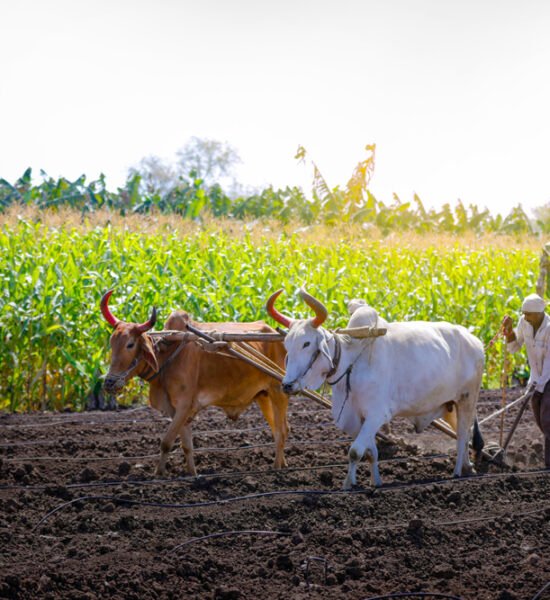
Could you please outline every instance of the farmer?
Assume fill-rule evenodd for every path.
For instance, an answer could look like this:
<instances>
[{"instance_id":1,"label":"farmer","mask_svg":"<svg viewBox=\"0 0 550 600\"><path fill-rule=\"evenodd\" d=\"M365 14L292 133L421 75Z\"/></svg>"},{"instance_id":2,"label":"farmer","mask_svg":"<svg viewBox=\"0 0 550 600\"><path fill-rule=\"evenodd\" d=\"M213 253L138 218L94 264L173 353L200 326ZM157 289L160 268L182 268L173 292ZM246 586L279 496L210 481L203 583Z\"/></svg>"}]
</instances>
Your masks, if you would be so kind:
<instances>
[{"instance_id":1,"label":"farmer","mask_svg":"<svg viewBox=\"0 0 550 600\"><path fill-rule=\"evenodd\" d=\"M544 451L545 455L545 467L550 469L550 318L545 312L546 302L537 294L530 294L523 300L522 309L523 315L520 319L517 328L513 330L513 321L509 316L505 317L503 325L508 351L517 352L525 342L530 370L529 385L534 385L535 389L531 402L536 422L543 434L545 439Z\"/></svg>"}]
</instances>

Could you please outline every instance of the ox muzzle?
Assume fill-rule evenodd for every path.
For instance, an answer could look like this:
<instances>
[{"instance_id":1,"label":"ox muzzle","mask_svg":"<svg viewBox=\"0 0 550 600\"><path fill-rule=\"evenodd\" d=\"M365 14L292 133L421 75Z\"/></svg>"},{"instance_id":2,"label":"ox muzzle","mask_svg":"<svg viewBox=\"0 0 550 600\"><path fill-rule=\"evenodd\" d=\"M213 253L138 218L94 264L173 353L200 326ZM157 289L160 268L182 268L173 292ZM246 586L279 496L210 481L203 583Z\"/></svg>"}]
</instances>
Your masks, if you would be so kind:
<instances>
[{"instance_id":1,"label":"ox muzzle","mask_svg":"<svg viewBox=\"0 0 550 600\"><path fill-rule=\"evenodd\" d=\"M282 383L282 389L285 394L290 395L291 395L297 391L295 382L292 382L288 383Z\"/></svg>"},{"instance_id":2,"label":"ox muzzle","mask_svg":"<svg viewBox=\"0 0 550 600\"><path fill-rule=\"evenodd\" d=\"M110 371L105 377L103 386L105 391L109 394L116 394L123 388L130 373L135 369L139 362L139 357L135 357L127 370L119 374L114 374Z\"/></svg>"},{"instance_id":3,"label":"ox muzzle","mask_svg":"<svg viewBox=\"0 0 550 600\"><path fill-rule=\"evenodd\" d=\"M121 391L125 384L125 378L115 375L108 374L105 377L103 385L104 390L109 394L115 394Z\"/></svg>"}]
</instances>

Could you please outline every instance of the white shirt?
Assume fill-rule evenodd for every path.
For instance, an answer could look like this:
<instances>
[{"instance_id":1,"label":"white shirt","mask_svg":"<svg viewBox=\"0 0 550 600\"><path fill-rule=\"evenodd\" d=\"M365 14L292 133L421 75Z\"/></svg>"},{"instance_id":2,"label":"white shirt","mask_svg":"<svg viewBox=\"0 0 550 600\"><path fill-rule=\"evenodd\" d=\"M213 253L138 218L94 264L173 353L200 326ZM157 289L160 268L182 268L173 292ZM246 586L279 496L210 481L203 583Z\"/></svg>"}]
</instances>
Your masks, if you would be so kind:
<instances>
[{"instance_id":1,"label":"white shirt","mask_svg":"<svg viewBox=\"0 0 550 600\"><path fill-rule=\"evenodd\" d=\"M507 344L508 351L515 352L519 350L525 342L530 370L529 384L536 383L536 391L543 392L546 384L550 379L550 319L546 313L536 335L533 335L534 330L531 324L528 323L522 315L515 330L516 340Z\"/></svg>"}]
</instances>

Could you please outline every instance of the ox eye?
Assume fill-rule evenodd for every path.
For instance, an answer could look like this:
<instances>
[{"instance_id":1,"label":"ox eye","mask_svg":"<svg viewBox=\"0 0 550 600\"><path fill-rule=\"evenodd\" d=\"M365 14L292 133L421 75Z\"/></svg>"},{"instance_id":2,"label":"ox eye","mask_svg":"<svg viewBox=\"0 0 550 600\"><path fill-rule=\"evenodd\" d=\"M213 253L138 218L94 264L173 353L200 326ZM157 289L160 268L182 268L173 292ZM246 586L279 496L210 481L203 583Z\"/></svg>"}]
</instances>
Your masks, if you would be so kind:
<instances>
[{"instance_id":1,"label":"ox eye","mask_svg":"<svg viewBox=\"0 0 550 600\"><path fill-rule=\"evenodd\" d=\"M130 342L129 344L128 342L127 349L130 349L134 347L135 346L135 342Z\"/></svg>"},{"instance_id":2,"label":"ox eye","mask_svg":"<svg viewBox=\"0 0 550 600\"><path fill-rule=\"evenodd\" d=\"M305 348L309 346L310 344L310 342L308 341L306 341L303 346L303 348Z\"/></svg>"}]
</instances>

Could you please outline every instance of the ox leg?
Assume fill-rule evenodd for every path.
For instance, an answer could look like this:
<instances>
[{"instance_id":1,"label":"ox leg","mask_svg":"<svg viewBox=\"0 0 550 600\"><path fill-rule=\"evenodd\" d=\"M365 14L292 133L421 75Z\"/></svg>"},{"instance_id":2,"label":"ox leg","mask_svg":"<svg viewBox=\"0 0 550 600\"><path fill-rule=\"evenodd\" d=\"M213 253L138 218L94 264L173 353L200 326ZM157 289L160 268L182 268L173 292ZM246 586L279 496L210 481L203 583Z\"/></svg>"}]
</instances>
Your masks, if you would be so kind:
<instances>
[{"instance_id":1,"label":"ox leg","mask_svg":"<svg viewBox=\"0 0 550 600\"><path fill-rule=\"evenodd\" d=\"M190 424L186 424L181 427L179 432L180 438L180 444L184 454L186 465L186 470L189 475L196 476L197 472L194 459L194 451L191 426Z\"/></svg>"},{"instance_id":2,"label":"ox leg","mask_svg":"<svg viewBox=\"0 0 550 600\"><path fill-rule=\"evenodd\" d=\"M163 476L166 474L166 463L168 455L178 434L184 425L188 422L189 410L185 409L176 409L176 412L160 444L160 456L156 471L156 475Z\"/></svg>"},{"instance_id":3,"label":"ox leg","mask_svg":"<svg viewBox=\"0 0 550 600\"><path fill-rule=\"evenodd\" d=\"M265 418L269 425L272 432L275 444L275 455L274 468L278 469L286 467L287 463L284 454L284 450L289 431L287 419L288 395L271 390L270 395L262 394L258 395L256 399Z\"/></svg>"},{"instance_id":4,"label":"ox leg","mask_svg":"<svg viewBox=\"0 0 550 600\"><path fill-rule=\"evenodd\" d=\"M345 490L351 489L356 483L356 476L357 464L366 453L371 467L371 483L378 488L382 485L378 464L378 453L375 438L376 433L383 423L376 420L368 419L363 422L359 433L355 439L348 453L349 461L348 473L344 485Z\"/></svg>"},{"instance_id":5,"label":"ox leg","mask_svg":"<svg viewBox=\"0 0 550 600\"><path fill-rule=\"evenodd\" d=\"M278 469L287 467L287 463L284 452L286 441L290 430L287 418L288 400L288 396L279 392L274 392L272 395L272 402L274 417L274 426L275 458L274 467Z\"/></svg>"},{"instance_id":6,"label":"ox leg","mask_svg":"<svg viewBox=\"0 0 550 600\"><path fill-rule=\"evenodd\" d=\"M473 470L473 466L469 458L469 445L470 429L474 420L475 408L470 405L467 393L460 398L460 402L456 405L457 409L457 458L453 476L458 477L470 474Z\"/></svg>"}]
</instances>

